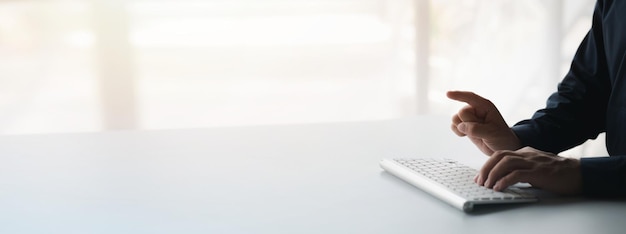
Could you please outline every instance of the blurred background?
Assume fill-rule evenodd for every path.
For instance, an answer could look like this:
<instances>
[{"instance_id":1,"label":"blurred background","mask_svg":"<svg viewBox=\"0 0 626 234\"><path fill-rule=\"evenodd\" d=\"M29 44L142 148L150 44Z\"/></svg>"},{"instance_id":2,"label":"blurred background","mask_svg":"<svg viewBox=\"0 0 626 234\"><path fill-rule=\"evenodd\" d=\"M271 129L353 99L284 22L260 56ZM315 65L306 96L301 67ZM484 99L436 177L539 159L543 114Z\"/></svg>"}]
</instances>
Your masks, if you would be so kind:
<instances>
[{"instance_id":1,"label":"blurred background","mask_svg":"<svg viewBox=\"0 0 626 234\"><path fill-rule=\"evenodd\" d=\"M566 72L577 46L589 29L595 1L585 0L266 0L0 0L0 134L23 134L96 131L127 129L159 129L380 120L408 117L425 114L452 116L462 105L445 99L445 91L453 89L474 91L494 101L510 125L530 116L537 109L543 107L546 99ZM596 143L599 147L580 147L578 153L602 153L604 143Z\"/></svg>"}]
</instances>

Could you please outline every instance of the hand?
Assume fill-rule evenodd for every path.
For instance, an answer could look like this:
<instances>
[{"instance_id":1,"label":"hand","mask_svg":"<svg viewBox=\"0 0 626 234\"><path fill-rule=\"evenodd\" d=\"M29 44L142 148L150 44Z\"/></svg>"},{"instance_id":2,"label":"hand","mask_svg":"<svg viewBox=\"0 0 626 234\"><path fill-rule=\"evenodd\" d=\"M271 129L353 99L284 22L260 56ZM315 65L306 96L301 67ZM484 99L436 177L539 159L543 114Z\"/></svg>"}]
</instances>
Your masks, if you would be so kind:
<instances>
[{"instance_id":1,"label":"hand","mask_svg":"<svg viewBox=\"0 0 626 234\"><path fill-rule=\"evenodd\" d=\"M521 147L521 143L515 134L506 123L495 105L490 101L471 92L457 91L451 91L447 93L448 98L469 104L463 108L456 114L452 117L452 131L459 136L467 136L481 151L487 155L492 155L495 151L502 150L516 150Z\"/></svg>"},{"instance_id":2,"label":"hand","mask_svg":"<svg viewBox=\"0 0 626 234\"><path fill-rule=\"evenodd\" d=\"M582 178L580 170L580 163L577 159L561 157L551 153L545 152L530 147L526 147L516 151L498 151L491 156L483 166L479 173L475 178L477 184L500 191L518 182L528 183L535 187L540 188L555 193L565 195L573 195L581 193L582 185Z\"/></svg>"}]
</instances>

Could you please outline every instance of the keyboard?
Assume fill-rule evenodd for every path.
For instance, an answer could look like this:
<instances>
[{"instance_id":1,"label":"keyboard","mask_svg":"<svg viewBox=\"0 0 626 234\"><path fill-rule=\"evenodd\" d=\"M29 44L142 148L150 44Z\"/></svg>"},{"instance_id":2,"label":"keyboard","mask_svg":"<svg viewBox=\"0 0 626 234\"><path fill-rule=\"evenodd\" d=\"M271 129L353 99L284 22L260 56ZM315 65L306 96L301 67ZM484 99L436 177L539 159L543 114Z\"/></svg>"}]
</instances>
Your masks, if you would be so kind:
<instances>
[{"instance_id":1,"label":"keyboard","mask_svg":"<svg viewBox=\"0 0 626 234\"><path fill-rule=\"evenodd\" d=\"M389 173L411 184L461 210L465 212L471 212L475 205L488 204L536 202L538 199L536 196L522 188L512 186L500 192L495 191L476 184L473 179L478 172L477 170L453 160L445 159L421 158L416 158L412 159L384 159L380 161L380 166Z\"/></svg>"}]
</instances>

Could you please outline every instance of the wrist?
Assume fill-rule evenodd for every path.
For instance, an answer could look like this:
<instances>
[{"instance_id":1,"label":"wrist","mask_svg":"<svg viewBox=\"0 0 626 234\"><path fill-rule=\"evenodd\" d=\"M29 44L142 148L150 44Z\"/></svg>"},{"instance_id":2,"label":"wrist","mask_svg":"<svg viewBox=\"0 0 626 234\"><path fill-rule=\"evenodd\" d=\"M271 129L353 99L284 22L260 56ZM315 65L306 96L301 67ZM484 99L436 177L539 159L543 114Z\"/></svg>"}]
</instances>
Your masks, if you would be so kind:
<instances>
[{"instance_id":1,"label":"wrist","mask_svg":"<svg viewBox=\"0 0 626 234\"><path fill-rule=\"evenodd\" d=\"M564 188L563 195L577 195L582 194L582 190L583 190L582 186L583 182L581 168L581 164L580 160L573 158L563 158L566 162L566 168L568 169L568 173L564 173L568 176L564 179L570 182L567 188Z\"/></svg>"},{"instance_id":2,"label":"wrist","mask_svg":"<svg viewBox=\"0 0 626 234\"><path fill-rule=\"evenodd\" d=\"M512 149L510 150L518 150L524 147L526 145L523 145L521 141L515 132L510 128L509 127L510 143L511 143L509 147Z\"/></svg>"}]
</instances>

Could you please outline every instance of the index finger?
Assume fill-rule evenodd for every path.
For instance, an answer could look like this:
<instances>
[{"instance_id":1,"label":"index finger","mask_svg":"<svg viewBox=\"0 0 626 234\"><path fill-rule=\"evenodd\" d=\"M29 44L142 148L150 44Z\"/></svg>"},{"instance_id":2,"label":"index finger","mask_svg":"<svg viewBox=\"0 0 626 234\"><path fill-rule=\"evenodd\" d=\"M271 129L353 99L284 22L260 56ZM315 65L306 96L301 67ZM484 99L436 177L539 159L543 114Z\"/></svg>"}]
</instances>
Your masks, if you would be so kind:
<instances>
[{"instance_id":1,"label":"index finger","mask_svg":"<svg viewBox=\"0 0 626 234\"><path fill-rule=\"evenodd\" d=\"M498 151L492 154L488 160L484 163L482 167L479 171L478 182L479 185L484 186L487 180L489 175L495 166L505 157L510 155L514 155L514 151L505 150L501 150L503 151Z\"/></svg>"},{"instance_id":2,"label":"index finger","mask_svg":"<svg viewBox=\"0 0 626 234\"><path fill-rule=\"evenodd\" d=\"M531 182L533 177L533 173L529 170L516 170L501 178L492 188L496 191L501 191L519 182L525 183L527 182Z\"/></svg>"},{"instance_id":3,"label":"index finger","mask_svg":"<svg viewBox=\"0 0 626 234\"><path fill-rule=\"evenodd\" d=\"M447 93L447 97L454 100L464 102L470 105L471 106L476 107L488 105L492 105L492 103L488 100L472 92L464 91L448 91Z\"/></svg>"}]
</instances>

